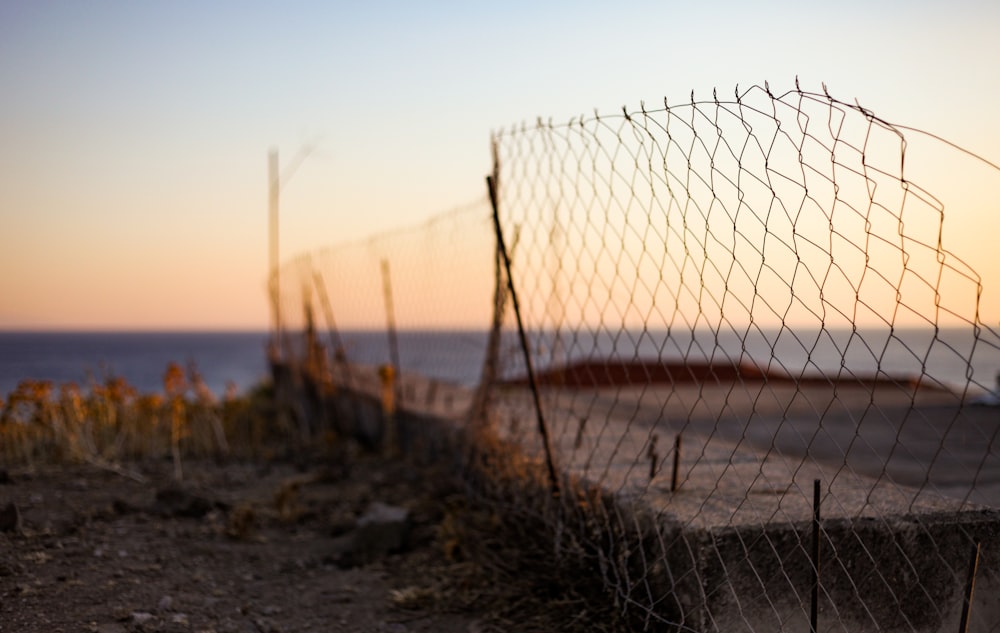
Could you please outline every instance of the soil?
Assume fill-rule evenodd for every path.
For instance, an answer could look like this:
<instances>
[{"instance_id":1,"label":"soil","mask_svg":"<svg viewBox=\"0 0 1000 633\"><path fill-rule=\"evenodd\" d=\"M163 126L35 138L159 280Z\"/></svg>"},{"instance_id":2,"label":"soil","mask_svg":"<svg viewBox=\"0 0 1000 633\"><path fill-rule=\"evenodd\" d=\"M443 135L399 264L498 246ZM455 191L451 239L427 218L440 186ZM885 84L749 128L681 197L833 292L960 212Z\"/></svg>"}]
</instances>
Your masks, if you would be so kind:
<instances>
[{"instance_id":1,"label":"soil","mask_svg":"<svg viewBox=\"0 0 1000 633\"><path fill-rule=\"evenodd\" d=\"M99 632L284 633L314 631L473 632L508 630L565 630L569 619L578 630L590 629L586 599L547 586L539 598L538 585L510 583L469 554L496 518L474 513L452 479L434 469L344 449L334 454L296 462L185 462L182 483L177 483L171 461L147 461L123 470L92 466L51 466L0 473L0 632ZM408 529L403 540L383 550L359 550L355 544L358 520L376 501L408 510ZM485 528L469 528L477 519Z\"/></svg>"}]
</instances>

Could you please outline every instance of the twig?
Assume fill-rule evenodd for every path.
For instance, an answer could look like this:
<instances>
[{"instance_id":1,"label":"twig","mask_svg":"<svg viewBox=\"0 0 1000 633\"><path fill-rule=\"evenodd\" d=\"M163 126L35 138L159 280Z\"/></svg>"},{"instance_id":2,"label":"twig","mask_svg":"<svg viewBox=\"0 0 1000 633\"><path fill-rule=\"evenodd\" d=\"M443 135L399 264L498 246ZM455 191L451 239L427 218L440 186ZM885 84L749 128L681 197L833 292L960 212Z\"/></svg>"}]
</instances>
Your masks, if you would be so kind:
<instances>
[{"instance_id":1,"label":"twig","mask_svg":"<svg viewBox=\"0 0 1000 633\"><path fill-rule=\"evenodd\" d=\"M125 468L119 465L107 462L99 458L90 456L84 458L88 464L103 470L108 471L133 480L139 483L147 483L147 479L139 473Z\"/></svg>"}]
</instances>

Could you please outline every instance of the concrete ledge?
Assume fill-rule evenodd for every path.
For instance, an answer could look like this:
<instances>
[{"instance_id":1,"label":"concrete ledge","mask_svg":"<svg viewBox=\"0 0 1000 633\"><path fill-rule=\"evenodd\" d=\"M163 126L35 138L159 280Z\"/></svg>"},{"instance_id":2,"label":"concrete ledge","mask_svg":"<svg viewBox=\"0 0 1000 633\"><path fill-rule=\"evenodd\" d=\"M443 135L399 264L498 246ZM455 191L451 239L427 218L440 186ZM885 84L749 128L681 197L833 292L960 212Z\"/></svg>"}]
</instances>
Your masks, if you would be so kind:
<instances>
[{"instance_id":1,"label":"concrete ledge","mask_svg":"<svg viewBox=\"0 0 1000 633\"><path fill-rule=\"evenodd\" d=\"M1000 621L996 551L1000 541L1000 515L993 511L982 513L969 512L940 515L900 516L881 521L874 519L822 521L821 538L819 621L821 630L957 632L972 543L979 542L983 547L972 610L974 625L969 630L991 630L986 624ZM648 583L652 597L661 596L681 625L699 631L808 631L812 583L811 524L775 524L692 530L661 519L657 538L645 540L661 556L666 563ZM633 512L648 512L647 507Z\"/></svg>"},{"instance_id":2,"label":"concrete ledge","mask_svg":"<svg viewBox=\"0 0 1000 633\"><path fill-rule=\"evenodd\" d=\"M979 543L982 549L969 631L994 631L1000 611L1000 512L948 501L937 495L838 471L831 474L822 464L787 465L753 457L747 446L734 463L734 447L719 437L694 441L700 460L687 471L683 492L671 493L635 463L650 439L649 426L619 424L613 411L605 412L604 427L579 433L571 415L552 425L562 478L562 496L552 498L530 421L513 429L514 421L528 415L508 392L503 400L507 409L491 409L499 417L470 435L465 416L475 396L470 390L411 378L409 393L393 417L402 451L422 459L449 460L488 494L495 493L523 504L523 511L546 519L556 556L576 556L591 566L640 629L718 632L808 631L812 575L810 502L803 492L813 477L834 483L838 505L830 508L821 523L820 631L957 632L972 545ZM389 421L370 390L327 393L323 407L337 428L377 447ZM601 438L610 434L630 449L616 466L616 453L603 453Z\"/></svg>"}]
</instances>

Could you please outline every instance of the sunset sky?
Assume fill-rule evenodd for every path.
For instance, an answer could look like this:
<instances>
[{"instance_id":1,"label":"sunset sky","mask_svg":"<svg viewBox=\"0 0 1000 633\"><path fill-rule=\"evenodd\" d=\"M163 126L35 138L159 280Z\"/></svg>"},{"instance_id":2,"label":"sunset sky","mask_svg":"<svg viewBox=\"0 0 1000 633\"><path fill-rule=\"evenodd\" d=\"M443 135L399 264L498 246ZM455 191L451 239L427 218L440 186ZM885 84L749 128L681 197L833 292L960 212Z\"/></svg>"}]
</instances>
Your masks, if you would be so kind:
<instances>
[{"instance_id":1,"label":"sunset sky","mask_svg":"<svg viewBox=\"0 0 1000 633\"><path fill-rule=\"evenodd\" d=\"M261 329L267 327L267 152L275 146L286 163L305 146L314 147L282 191L281 250L284 256L404 226L484 196L491 130L542 116L559 121L596 109L606 112L683 99L768 81L776 93L792 89L797 75L804 90L820 91L822 81L838 99L854 100L892 122L926 129L1000 164L1000 4L996 0L892 3L855 0L820 3L782 2L439 2L42 2L0 2L0 329ZM989 295L1000 281L1000 259L994 256L1000 225L999 193L956 224L980 229L958 231L950 247L978 265Z\"/></svg>"}]
</instances>

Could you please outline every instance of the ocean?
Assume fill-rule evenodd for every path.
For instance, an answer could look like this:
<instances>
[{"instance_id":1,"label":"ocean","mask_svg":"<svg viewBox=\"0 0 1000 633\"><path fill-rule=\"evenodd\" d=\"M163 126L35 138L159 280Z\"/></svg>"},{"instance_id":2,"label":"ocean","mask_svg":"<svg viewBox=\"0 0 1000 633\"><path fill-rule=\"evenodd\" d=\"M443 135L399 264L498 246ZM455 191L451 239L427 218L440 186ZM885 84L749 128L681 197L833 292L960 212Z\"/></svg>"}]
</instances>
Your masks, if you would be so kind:
<instances>
[{"instance_id":1,"label":"ocean","mask_svg":"<svg viewBox=\"0 0 1000 633\"><path fill-rule=\"evenodd\" d=\"M186 367L193 362L210 390L221 398L231 382L241 393L270 378L267 360L267 345L270 337L268 332L8 332L0 332L0 398L4 398L24 379L47 380L57 385L73 382L83 387L95 380L99 382L108 377L120 377L143 393L163 393L163 374L168 364L174 362ZM473 386L479 381L487 335L482 331L421 332L400 332L398 337L401 363L404 370L421 372L440 380ZM341 336L348 357L354 362L375 365L391 362L386 332L370 331L344 331Z\"/></svg>"},{"instance_id":2,"label":"ocean","mask_svg":"<svg viewBox=\"0 0 1000 633\"><path fill-rule=\"evenodd\" d=\"M530 336L535 368L603 357L622 360L646 359L753 362L763 368L798 375L834 374L845 370L867 376L880 372L898 377L924 374L943 385L961 390L968 384L972 392L994 389L1000 366L1000 348L990 332L977 341L968 329L900 330L893 332L836 330L825 332L754 329L724 332L610 331L543 333ZM211 391L221 397L230 383L242 392L269 378L265 349L270 335L264 332L0 332L0 398L8 394L23 379L49 380L57 384L72 382L82 385L110 376L121 377L144 393L162 392L162 378L168 363L195 364ZM454 331L400 331L398 337L400 364L403 372L417 372L440 380L474 387L480 380L488 333L479 329ZM385 331L344 331L340 335L348 358L355 362L374 365L390 362L389 339ZM503 375L514 376L523 370L515 334L505 332Z\"/></svg>"},{"instance_id":3,"label":"ocean","mask_svg":"<svg viewBox=\"0 0 1000 633\"><path fill-rule=\"evenodd\" d=\"M0 394L7 395L23 379L49 380L56 384L75 382L84 388L91 380L102 381L108 377L120 377L143 393L163 392L162 379L168 363L175 362L186 368L189 363L194 363L210 389L220 398L226 391L227 383L232 382L239 391L245 391L269 377L266 356L267 332L0 332Z\"/></svg>"}]
</instances>

